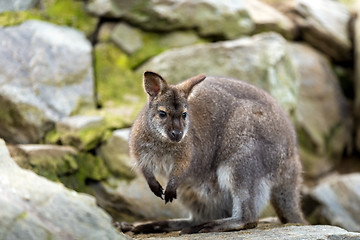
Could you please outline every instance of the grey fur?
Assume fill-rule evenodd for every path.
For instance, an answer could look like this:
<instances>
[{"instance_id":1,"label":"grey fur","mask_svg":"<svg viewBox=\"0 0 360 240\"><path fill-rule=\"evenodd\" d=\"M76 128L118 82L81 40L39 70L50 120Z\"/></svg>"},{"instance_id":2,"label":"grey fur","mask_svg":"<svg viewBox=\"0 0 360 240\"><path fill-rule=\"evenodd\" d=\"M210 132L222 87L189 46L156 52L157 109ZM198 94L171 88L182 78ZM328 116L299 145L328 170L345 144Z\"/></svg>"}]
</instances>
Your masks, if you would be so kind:
<instances>
[{"instance_id":1,"label":"grey fur","mask_svg":"<svg viewBox=\"0 0 360 240\"><path fill-rule=\"evenodd\" d=\"M168 85L160 75L148 71L144 75L144 87L149 96L147 104L140 113L133 126L130 138L130 152L147 180L152 191L159 197L163 198L163 189L156 179L154 173L163 174L169 178L165 193L165 202L170 202L177 197L192 212L189 219L172 220L131 225L124 229L136 232L161 232L181 230L185 233L239 230L256 226L259 215L266 204L270 199L282 223L305 223L300 207L299 191L302 180L301 174L302 168L298 156L296 136L293 125L279 105L271 96L264 91L243 81L222 77L206 77L202 74L177 85ZM162 118L164 114L158 111L165 111L166 117Z\"/></svg>"}]
</instances>

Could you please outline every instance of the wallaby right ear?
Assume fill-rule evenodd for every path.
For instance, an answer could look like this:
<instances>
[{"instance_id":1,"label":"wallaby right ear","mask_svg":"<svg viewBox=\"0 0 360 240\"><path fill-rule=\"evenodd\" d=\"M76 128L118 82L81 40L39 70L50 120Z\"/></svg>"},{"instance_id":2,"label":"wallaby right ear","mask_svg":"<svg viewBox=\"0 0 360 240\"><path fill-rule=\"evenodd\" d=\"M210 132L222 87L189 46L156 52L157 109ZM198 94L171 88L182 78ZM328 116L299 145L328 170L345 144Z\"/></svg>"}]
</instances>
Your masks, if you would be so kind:
<instances>
[{"instance_id":1,"label":"wallaby right ear","mask_svg":"<svg viewBox=\"0 0 360 240\"><path fill-rule=\"evenodd\" d=\"M158 74L154 72L149 71L145 71L147 72L144 72L143 81L145 90L151 98L153 98L157 96L161 93L165 91L167 88L167 82Z\"/></svg>"}]
</instances>

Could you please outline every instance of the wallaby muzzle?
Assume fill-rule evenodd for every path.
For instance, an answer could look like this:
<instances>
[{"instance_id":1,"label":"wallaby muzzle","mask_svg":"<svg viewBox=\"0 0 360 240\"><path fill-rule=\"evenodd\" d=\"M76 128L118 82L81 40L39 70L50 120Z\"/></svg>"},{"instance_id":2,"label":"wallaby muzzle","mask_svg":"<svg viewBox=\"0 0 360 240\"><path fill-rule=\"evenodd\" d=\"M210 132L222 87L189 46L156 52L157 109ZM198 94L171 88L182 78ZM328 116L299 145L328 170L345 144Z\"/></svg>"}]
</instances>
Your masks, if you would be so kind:
<instances>
[{"instance_id":1,"label":"wallaby muzzle","mask_svg":"<svg viewBox=\"0 0 360 240\"><path fill-rule=\"evenodd\" d=\"M179 130L170 130L168 134L168 138L169 137L171 141L176 142L180 142L183 136L183 132Z\"/></svg>"}]
</instances>

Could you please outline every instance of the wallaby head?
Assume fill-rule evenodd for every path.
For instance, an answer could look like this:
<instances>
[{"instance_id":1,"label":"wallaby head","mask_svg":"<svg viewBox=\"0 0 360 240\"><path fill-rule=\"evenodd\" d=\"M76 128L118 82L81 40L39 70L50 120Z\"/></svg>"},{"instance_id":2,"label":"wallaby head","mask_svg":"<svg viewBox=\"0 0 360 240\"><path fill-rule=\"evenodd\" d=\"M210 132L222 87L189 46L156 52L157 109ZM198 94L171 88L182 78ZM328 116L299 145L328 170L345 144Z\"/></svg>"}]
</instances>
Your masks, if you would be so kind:
<instances>
[{"instance_id":1,"label":"wallaby head","mask_svg":"<svg viewBox=\"0 0 360 240\"><path fill-rule=\"evenodd\" d=\"M187 100L194 86L204 80L207 76L203 75L199 75L191 78L177 85L169 85L165 80L165 79L158 74L147 70L144 74L143 80L144 88L148 96L147 122L150 123L149 127L155 135L161 138L175 143L181 141L186 135L190 123L190 119Z\"/></svg>"}]
</instances>

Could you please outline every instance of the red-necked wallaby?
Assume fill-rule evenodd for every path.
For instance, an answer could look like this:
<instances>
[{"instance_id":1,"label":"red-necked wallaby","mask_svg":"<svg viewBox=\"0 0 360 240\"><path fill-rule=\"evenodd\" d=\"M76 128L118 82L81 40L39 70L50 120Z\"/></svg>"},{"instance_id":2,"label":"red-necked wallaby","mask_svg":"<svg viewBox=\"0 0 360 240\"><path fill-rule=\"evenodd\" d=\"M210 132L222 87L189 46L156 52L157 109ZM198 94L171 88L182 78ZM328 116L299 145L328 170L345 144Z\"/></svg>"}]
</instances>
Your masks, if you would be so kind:
<instances>
[{"instance_id":1,"label":"red-necked wallaby","mask_svg":"<svg viewBox=\"0 0 360 240\"><path fill-rule=\"evenodd\" d=\"M169 85L159 74L148 71L144 73L144 88L148 95L148 102L135 121L130 134L130 153L145 177L152 192L157 196L165 199L165 203L177 198L191 213L190 219L180 219L134 224L122 224L122 230L137 233L180 231L184 233L237 230L256 227L259 215L269 199L273 205L282 223L305 223L300 207L301 164L298 156L296 135L293 125L279 105L271 96L261 89L239 80L222 77L207 77L203 75L196 76L176 85ZM162 187L156 179L154 173L162 174L169 178L164 194Z\"/></svg>"}]
</instances>

